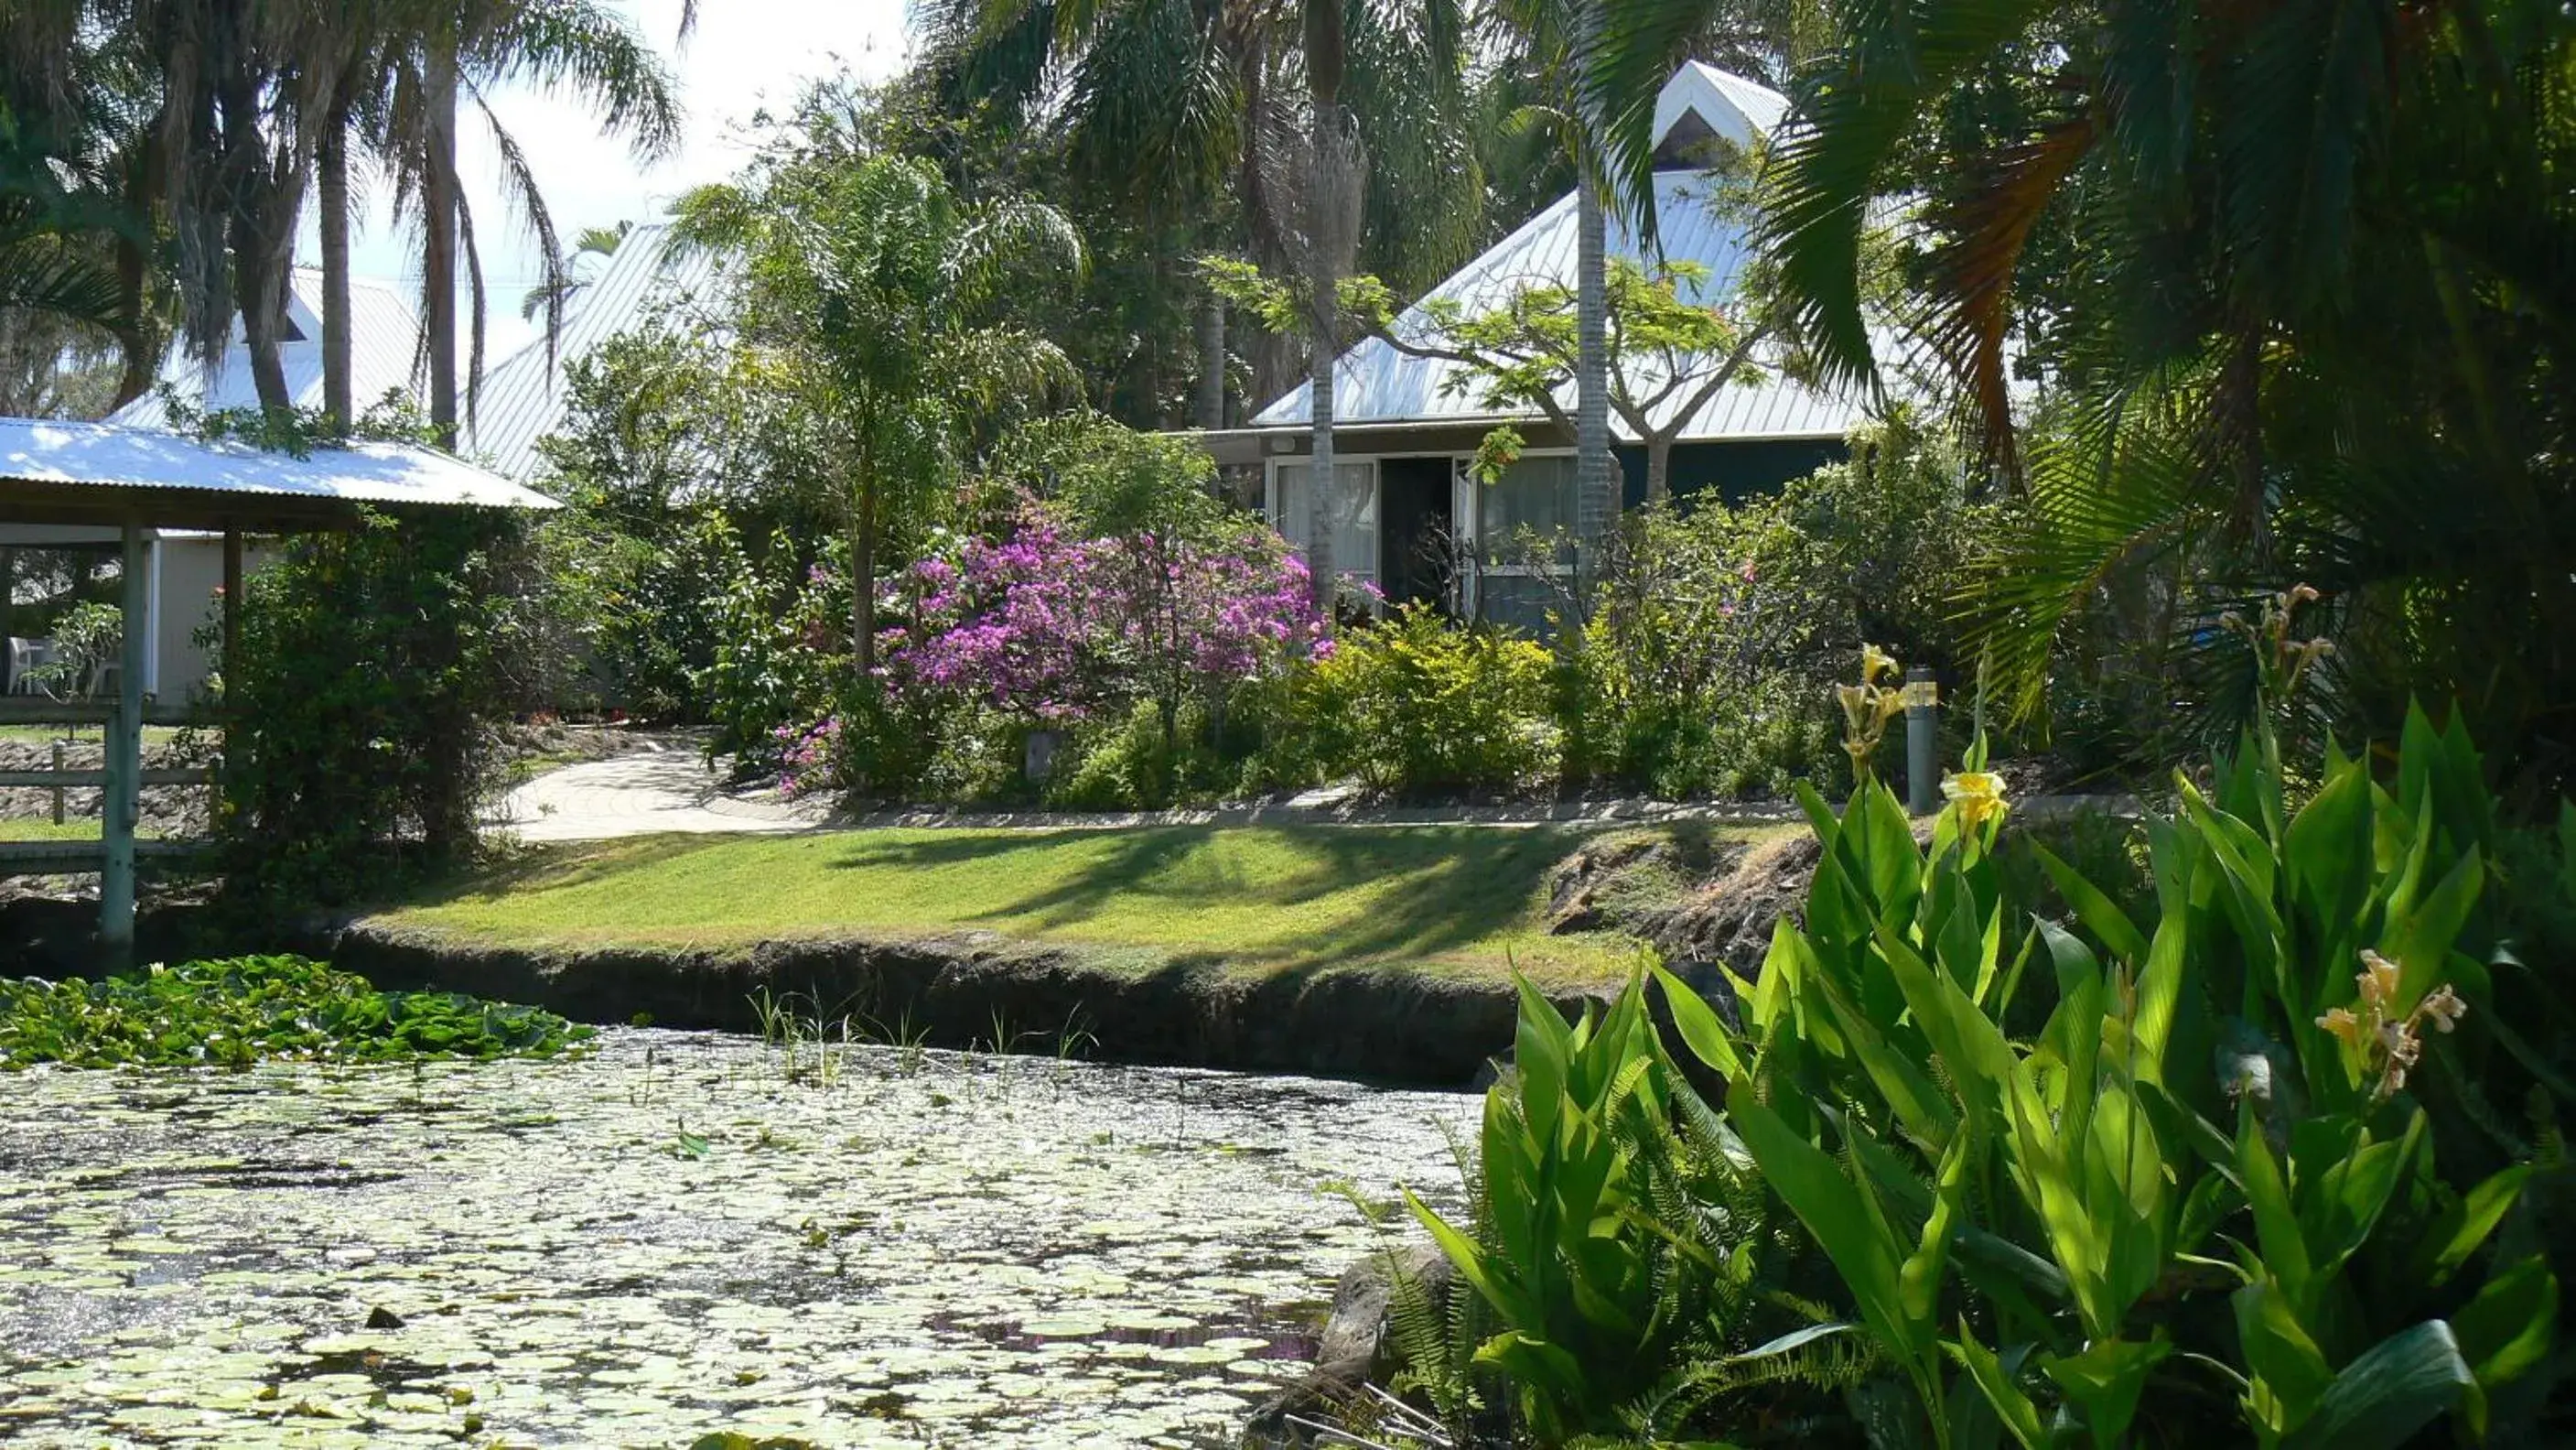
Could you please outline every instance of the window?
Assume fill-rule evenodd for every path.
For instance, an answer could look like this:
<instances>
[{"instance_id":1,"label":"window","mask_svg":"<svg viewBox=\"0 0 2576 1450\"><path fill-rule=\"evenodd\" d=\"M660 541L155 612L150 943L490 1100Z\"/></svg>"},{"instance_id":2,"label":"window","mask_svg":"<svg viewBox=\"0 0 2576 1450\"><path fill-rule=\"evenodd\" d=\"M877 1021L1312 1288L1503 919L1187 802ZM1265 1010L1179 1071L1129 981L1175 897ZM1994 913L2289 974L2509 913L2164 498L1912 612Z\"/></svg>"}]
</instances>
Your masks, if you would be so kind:
<instances>
[{"instance_id":1,"label":"window","mask_svg":"<svg viewBox=\"0 0 2576 1450\"><path fill-rule=\"evenodd\" d=\"M1577 526L1577 503L1574 459L1570 456L1524 457L1512 464L1499 479L1484 488L1481 537L1493 548L1507 548L1514 536L1525 527L1543 537L1560 532L1571 535Z\"/></svg>"},{"instance_id":2,"label":"window","mask_svg":"<svg viewBox=\"0 0 2576 1450\"><path fill-rule=\"evenodd\" d=\"M1375 467L1371 461L1337 462L1334 470L1338 484L1337 525L1332 536L1332 564L1337 575L1374 584L1378 581L1378 524ZM1273 516L1283 535L1302 556L1314 534L1309 488L1312 465L1304 462L1283 462L1276 464Z\"/></svg>"},{"instance_id":3,"label":"window","mask_svg":"<svg viewBox=\"0 0 2576 1450\"><path fill-rule=\"evenodd\" d=\"M1523 456L1490 485L1477 482L1468 471L1472 460L1459 459L1456 492L1460 517L1472 521L1467 531L1476 542L1476 566L1464 604L1474 616L1544 636L1548 633L1547 612L1560 604L1558 575L1569 572L1578 516L1574 461L1570 455Z\"/></svg>"}]
</instances>

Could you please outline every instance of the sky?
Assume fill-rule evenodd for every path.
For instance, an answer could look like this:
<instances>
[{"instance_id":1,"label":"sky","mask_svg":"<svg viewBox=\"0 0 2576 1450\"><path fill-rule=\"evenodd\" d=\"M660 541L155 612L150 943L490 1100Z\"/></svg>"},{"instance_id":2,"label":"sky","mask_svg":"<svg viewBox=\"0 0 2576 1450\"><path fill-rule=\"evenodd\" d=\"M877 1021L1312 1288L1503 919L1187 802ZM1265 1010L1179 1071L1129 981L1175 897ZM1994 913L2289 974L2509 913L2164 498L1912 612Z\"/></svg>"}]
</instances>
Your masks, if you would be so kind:
<instances>
[{"instance_id":1,"label":"sky","mask_svg":"<svg viewBox=\"0 0 2576 1450\"><path fill-rule=\"evenodd\" d=\"M621 140L605 138L580 101L516 84L492 93L492 108L525 153L561 237L567 240L584 227L658 217L675 196L693 186L730 177L750 155L749 124L764 105L785 111L808 81L847 70L863 80L885 79L901 67L906 45L904 0L699 0L696 27L685 42L675 40L682 0L606 0L671 62L685 111L684 140L677 152L649 165L638 161ZM459 166L475 216L489 298L488 359L494 362L538 332L518 316L522 297L541 277L540 251L526 225L507 211L494 142L479 115L470 110L460 121ZM417 296L417 242L391 223L388 194L378 186L353 234L352 271L357 278L384 282ZM308 208L300 261L318 261L315 226Z\"/></svg>"}]
</instances>

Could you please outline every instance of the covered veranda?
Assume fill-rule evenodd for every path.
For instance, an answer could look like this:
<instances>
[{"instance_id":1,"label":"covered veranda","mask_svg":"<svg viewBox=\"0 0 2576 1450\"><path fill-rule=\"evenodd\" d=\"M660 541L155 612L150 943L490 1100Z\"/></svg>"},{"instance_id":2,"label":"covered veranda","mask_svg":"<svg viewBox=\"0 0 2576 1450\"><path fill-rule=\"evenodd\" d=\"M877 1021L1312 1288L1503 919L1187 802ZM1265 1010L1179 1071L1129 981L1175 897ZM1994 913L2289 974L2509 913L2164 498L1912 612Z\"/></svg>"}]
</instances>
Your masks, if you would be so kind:
<instances>
[{"instance_id":1,"label":"covered veranda","mask_svg":"<svg viewBox=\"0 0 2576 1450\"><path fill-rule=\"evenodd\" d=\"M92 724L105 726L105 768L94 777L0 778L3 785L98 785L105 791L100 842L52 844L53 870L100 874L99 947L111 966L130 962L135 932L137 827L144 725L199 723L186 702L155 699L146 691L147 541L156 530L201 530L223 538L221 658L230 659L237 633L243 538L351 528L371 509L448 508L552 509L555 501L483 469L433 449L373 441L313 450L302 458L230 441L205 442L162 431L100 424L0 417L0 554L15 548L114 548L121 557L122 656L112 696L95 701L0 695L0 724ZM14 584L0 571L0 615L9 610Z\"/></svg>"}]
</instances>

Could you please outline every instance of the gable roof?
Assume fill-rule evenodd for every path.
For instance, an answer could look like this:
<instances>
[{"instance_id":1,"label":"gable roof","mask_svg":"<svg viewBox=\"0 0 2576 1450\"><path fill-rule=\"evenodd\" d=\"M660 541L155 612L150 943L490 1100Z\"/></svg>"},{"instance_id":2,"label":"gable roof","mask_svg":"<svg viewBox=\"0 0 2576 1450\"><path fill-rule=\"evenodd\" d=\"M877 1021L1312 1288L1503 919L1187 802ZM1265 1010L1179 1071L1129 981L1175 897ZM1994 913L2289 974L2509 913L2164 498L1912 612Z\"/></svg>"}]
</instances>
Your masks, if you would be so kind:
<instances>
[{"instance_id":1,"label":"gable roof","mask_svg":"<svg viewBox=\"0 0 2576 1450\"><path fill-rule=\"evenodd\" d=\"M1458 362L1409 356L1374 336L1345 351L1336 362L1336 420L1351 425L1490 422L1496 417L1473 370ZM1437 287L1426 298L1455 302L1469 317L1493 310L1523 287L1577 284L1577 199L1570 192ZM1686 441L1842 437L1865 416L1859 399L1822 392L1766 371L1762 381L1724 386L1690 421L1679 436ZM1710 272L1705 282L1682 285L1683 300L1711 306L1731 296L1748 251L1743 224L1713 206L1713 183L1703 175L1666 170L1654 176L1657 227L1663 257L1699 263ZM1690 61L1667 83L1656 104L1657 145L1714 135L1742 145L1768 134L1788 111L1785 97L1742 78ZM1254 415L1253 427L1301 427L1311 424L1311 385L1302 384ZM1614 216L1608 241L1612 256L1647 261L1632 226ZM1410 341L1436 330L1419 303L1399 317L1391 330ZM1575 403L1571 379L1557 393L1569 414ZM1681 404L1676 398L1654 422L1664 427ZM1633 436L1613 415L1614 434Z\"/></svg>"},{"instance_id":2,"label":"gable roof","mask_svg":"<svg viewBox=\"0 0 2576 1450\"><path fill-rule=\"evenodd\" d=\"M544 337L537 338L487 371L462 450L507 477L526 482L542 470L536 444L560 425L567 401L569 366L615 338L643 327L662 305L706 298L721 279L718 259L704 249L680 250L669 246L669 224L656 222L634 225L597 277L575 296L551 357Z\"/></svg>"},{"instance_id":3,"label":"gable roof","mask_svg":"<svg viewBox=\"0 0 2576 1450\"><path fill-rule=\"evenodd\" d=\"M138 496L152 496L140 508L194 513L233 505L259 518L265 510L364 503L553 509L555 502L483 469L434 449L375 441L318 449L303 457L262 450L234 440L201 441L158 428L0 417L0 479L28 487L28 497L0 506L0 516L19 503L43 504L34 491L49 490L58 509L67 498L111 509L135 508Z\"/></svg>"},{"instance_id":4,"label":"gable roof","mask_svg":"<svg viewBox=\"0 0 2576 1450\"><path fill-rule=\"evenodd\" d=\"M392 391L414 394L420 350L420 324L403 292L381 281L352 278L352 395L361 411ZM165 386L186 402L205 411L258 407L258 400L238 317L227 346L211 371L174 346L160 371L156 388L115 411L104 421L125 426L165 428L170 421L159 390ZM322 275L318 269L298 267L291 272L287 303L288 320L296 335L279 348L289 394L296 406L319 409L323 403L324 385L321 337Z\"/></svg>"}]
</instances>

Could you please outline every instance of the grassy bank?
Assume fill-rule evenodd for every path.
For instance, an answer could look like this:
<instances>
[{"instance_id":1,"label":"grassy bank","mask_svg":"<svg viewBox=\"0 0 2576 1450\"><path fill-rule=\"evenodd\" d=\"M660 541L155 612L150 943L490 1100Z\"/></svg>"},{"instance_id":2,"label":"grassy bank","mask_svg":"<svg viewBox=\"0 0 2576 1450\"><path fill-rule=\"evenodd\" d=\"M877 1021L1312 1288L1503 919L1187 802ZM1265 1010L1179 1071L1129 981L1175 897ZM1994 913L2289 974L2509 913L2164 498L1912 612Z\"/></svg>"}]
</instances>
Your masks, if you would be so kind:
<instances>
[{"instance_id":1,"label":"grassy bank","mask_svg":"<svg viewBox=\"0 0 2576 1450\"><path fill-rule=\"evenodd\" d=\"M837 936L919 937L985 929L1016 940L1135 951L1140 960L1215 959L1252 970L1372 963L1469 973L1500 972L1509 961L1544 979L1598 979L1624 971L1630 943L1611 932L1550 936L1544 919L1547 876L1584 838L1566 829L1243 827L1174 827L1115 831L882 830L785 837L660 837L538 850L378 917L386 925L524 946L730 947L768 940Z\"/></svg>"}]
</instances>

